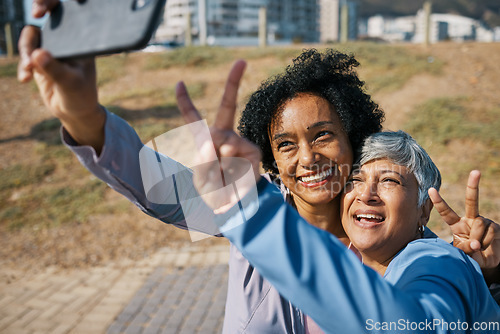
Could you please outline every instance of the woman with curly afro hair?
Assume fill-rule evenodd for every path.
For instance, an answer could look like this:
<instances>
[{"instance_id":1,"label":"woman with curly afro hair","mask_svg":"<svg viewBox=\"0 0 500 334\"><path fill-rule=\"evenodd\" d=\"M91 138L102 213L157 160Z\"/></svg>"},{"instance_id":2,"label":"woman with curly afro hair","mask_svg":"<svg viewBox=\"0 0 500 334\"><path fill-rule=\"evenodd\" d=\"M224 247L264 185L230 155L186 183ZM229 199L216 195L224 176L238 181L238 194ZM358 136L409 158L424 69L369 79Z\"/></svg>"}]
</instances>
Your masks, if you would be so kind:
<instances>
[{"instance_id":1,"label":"woman with curly afro hair","mask_svg":"<svg viewBox=\"0 0 500 334\"><path fill-rule=\"evenodd\" d=\"M271 180L279 186L287 199L310 224L335 234L344 244L349 245L349 240L342 227L340 219L340 194L346 183L358 151L366 137L381 130L384 117L384 113L365 91L355 69L359 64L354 57L329 49L322 53L314 49L309 49L300 54L284 72L263 82L258 90L252 94L242 113L238 128L241 136L256 144L262 152L262 165ZM314 333L315 325L309 317L303 315L304 329Z\"/></svg>"},{"instance_id":2,"label":"woman with curly afro hair","mask_svg":"<svg viewBox=\"0 0 500 334\"><path fill-rule=\"evenodd\" d=\"M363 89L364 83L359 79L355 69L359 64L354 57L329 49L322 53L314 49L306 50L289 65L284 72L262 83L259 89L251 95L247 104L242 113L238 128L242 136L259 146L262 152L262 163L264 170L270 174L272 180L280 185L287 195L288 199L311 224L331 232L348 242L341 227L339 215L339 194L344 186L357 152L367 136L381 130L384 113Z\"/></svg>"},{"instance_id":3,"label":"woman with curly afro hair","mask_svg":"<svg viewBox=\"0 0 500 334\"><path fill-rule=\"evenodd\" d=\"M328 102L340 119L344 130L348 136L354 152L357 152L366 137L370 134L381 131L384 118L384 113L379 107L363 89L364 82L360 80L354 69L360 64L353 56L329 49L322 53L314 49L308 49L293 60L293 64L288 66L284 72L263 82L258 90L252 94L242 113L238 128L242 136L257 144L261 150L263 155L262 163L265 170L276 175L278 171L272 150L268 132L274 119L279 116L287 102L304 93L315 95L322 98Z\"/></svg>"}]
</instances>

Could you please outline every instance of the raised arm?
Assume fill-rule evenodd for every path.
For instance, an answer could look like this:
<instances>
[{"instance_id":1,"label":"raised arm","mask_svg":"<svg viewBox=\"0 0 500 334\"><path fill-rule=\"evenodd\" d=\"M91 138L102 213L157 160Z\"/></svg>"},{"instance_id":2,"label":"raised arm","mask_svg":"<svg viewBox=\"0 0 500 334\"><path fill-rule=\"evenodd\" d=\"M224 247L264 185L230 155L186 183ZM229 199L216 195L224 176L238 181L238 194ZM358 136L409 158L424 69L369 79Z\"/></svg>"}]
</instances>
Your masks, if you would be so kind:
<instances>
[{"instance_id":1,"label":"raised arm","mask_svg":"<svg viewBox=\"0 0 500 334\"><path fill-rule=\"evenodd\" d=\"M20 59L18 67L18 80L24 83L34 79L38 86L43 102L55 117L59 118L65 129L79 145L90 145L100 154L104 141L104 128L106 113L98 101L95 61L91 58L62 62L57 60L46 50L39 48L40 42L40 29L33 26L27 26L22 30L19 42ZM34 0L32 10L33 17L41 17L52 10L57 4L59 0Z\"/></svg>"},{"instance_id":2,"label":"raised arm","mask_svg":"<svg viewBox=\"0 0 500 334\"><path fill-rule=\"evenodd\" d=\"M122 119L106 111L98 102L95 59L91 58L66 61L58 61L46 50L40 48L40 28L27 25L22 31L19 43L20 60L18 66L18 80L23 83L35 80L44 103L54 116L60 119L63 126L62 133L63 142L75 153L79 160L88 170L136 205L147 214L168 223L184 228L215 234L214 226L190 226L186 219L190 212L202 215L206 207L200 205L194 210L193 202L185 203L185 199L196 198L196 192L192 183L192 176L189 170L165 156L160 155L145 146L133 128ZM58 4L60 0L34 0L32 10L33 17L42 17ZM145 189L143 175L155 176L160 175L155 186L149 185L151 189ZM161 197L155 196L155 190L162 188ZM149 163L141 164L140 155Z\"/></svg>"},{"instance_id":3,"label":"raised arm","mask_svg":"<svg viewBox=\"0 0 500 334\"><path fill-rule=\"evenodd\" d=\"M238 222L228 221L227 226L222 226L221 231L242 253L257 270L286 298L314 319L319 326L328 333L360 333L381 330L384 324L397 326L380 332L392 333L401 332L416 332L409 327L427 322L441 322L454 323L468 321L474 305L486 305L479 317L484 320L498 321L500 312L490 295L479 272L468 258L440 239L422 240L410 244L388 268L384 278L360 262L355 255L332 235L309 224L291 207L287 204L273 186L262 179L259 183L259 200L257 214L243 222L238 216ZM444 333L440 326L425 329L429 333Z\"/></svg>"}]
</instances>

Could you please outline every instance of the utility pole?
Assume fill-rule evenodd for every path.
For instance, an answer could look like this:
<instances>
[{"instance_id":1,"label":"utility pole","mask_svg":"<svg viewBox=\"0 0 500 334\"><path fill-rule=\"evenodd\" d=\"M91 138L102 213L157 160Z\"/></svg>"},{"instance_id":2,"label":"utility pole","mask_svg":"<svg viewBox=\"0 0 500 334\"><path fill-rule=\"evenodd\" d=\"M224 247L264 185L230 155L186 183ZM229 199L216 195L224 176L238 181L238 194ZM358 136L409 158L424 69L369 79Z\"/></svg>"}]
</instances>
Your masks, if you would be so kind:
<instances>
[{"instance_id":1,"label":"utility pole","mask_svg":"<svg viewBox=\"0 0 500 334\"><path fill-rule=\"evenodd\" d=\"M424 4L424 10L425 22L424 39L424 43L427 48L430 44L431 35L430 37L431 25L432 4L432 2L430 1L426 1Z\"/></svg>"},{"instance_id":2,"label":"utility pole","mask_svg":"<svg viewBox=\"0 0 500 334\"><path fill-rule=\"evenodd\" d=\"M260 7L259 12L259 34L258 32L259 40L259 47L266 47L267 45L267 11L266 7Z\"/></svg>"},{"instance_id":3,"label":"utility pole","mask_svg":"<svg viewBox=\"0 0 500 334\"><path fill-rule=\"evenodd\" d=\"M200 45L202 46L206 46L207 44L207 17L206 4L207 0L198 0L198 4L199 26L199 37Z\"/></svg>"},{"instance_id":4,"label":"utility pole","mask_svg":"<svg viewBox=\"0 0 500 334\"><path fill-rule=\"evenodd\" d=\"M191 14L192 13L188 12L186 18L185 40L185 46L191 46L192 44L192 31Z\"/></svg>"},{"instance_id":5,"label":"utility pole","mask_svg":"<svg viewBox=\"0 0 500 334\"><path fill-rule=\"evenodd\" d=\"M341 6L340 21L341 28L340 37L340 42L345 44L348 40L349 34L349 7L347 3L348 2L343 2Z\"/></svg>"},{"instance_id":6,"label":"utility pole","mask_svg":"<svg viewBox=\"0 0 500 334\"><path fill-rule=\"evenodd\" d=\"M6 41L6 45L7 53L8 58L12 58L14 55L14 44L12 36L11 23L9 22L7 22L4 27Z\"/></svg>"}]
</instances>

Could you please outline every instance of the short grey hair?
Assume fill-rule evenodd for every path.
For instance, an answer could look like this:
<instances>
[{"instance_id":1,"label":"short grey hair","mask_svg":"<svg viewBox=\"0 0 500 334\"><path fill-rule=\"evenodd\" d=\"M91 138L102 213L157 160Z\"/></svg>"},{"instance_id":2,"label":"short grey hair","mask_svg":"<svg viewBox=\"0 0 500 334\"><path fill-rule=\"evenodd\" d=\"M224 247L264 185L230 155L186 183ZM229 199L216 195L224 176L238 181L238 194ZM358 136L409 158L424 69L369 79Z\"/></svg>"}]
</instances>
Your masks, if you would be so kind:
<instances>
[{"instance_id":1,"label":"short grey hair","mask_svg":"<svg viewBox=\"0 0 500 334\"><path fill-rule=\"evenodd\" d=\"M441 184L441 175L438 169L428 154L410 135L403 131L386 131L373 134L366 138L359 158L358 167L377 159L387 159L398 165L406 167L409 171L413 173L418 183L419 188L418 199L418 205L421 206L425 204L428 199L428 189L432 187L439 191Z\"/></svg>"}]
</instances>

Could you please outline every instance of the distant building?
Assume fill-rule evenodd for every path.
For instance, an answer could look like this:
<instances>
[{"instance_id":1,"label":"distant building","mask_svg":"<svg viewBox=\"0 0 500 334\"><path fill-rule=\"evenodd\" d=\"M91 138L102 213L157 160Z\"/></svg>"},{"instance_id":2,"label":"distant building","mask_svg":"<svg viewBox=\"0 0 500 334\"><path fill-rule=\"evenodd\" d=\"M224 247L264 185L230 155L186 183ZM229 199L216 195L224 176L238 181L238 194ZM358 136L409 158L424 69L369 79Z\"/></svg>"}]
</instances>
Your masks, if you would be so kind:
<instances>
[{"instance_id":1,"label":"distant building","mask_svg":"<svg viewBox=\"0 0 500 334\"><path fill-rule=\"evenodd\" d=\"M499 42L500 42L500 26L498 26L493 29L493 37L494 41Z\"/></svg>"},{"instance_id":2,"label":"distant building","mask_svg":"<svg viewBox=\"0 0 500 334\"><path fill-rule=\"evenodd\" d=\"M394 17L384 17L380 15L373 16L367 19L365 23L366 31L363 32L367 37L382 39L391 42L404 42L423 43L425 39L426 21L424 10L420 10L416 16ZM462 16L450 14L431 14L430 18L429 37L430 42L434 43L447 40L460 42L471 40L485 42L490 42L495 40L494 32L486 27L480 21L470 18Z\"/></svg>"},{"instance_id":3,"label":"distant building","mask_svg":"<svg viewBox=\"0 0 500 334\"><path fill-rule=\"evenodd\" d=\"M460 42L467 41L474 41L489 42L493 41L493 32L486 28L480 21L467 17L451 14L432 14L430 20L431 20L430 33L430 42L433 43L440 41L448 40ZM416 20L417 24L414 42L418 43L423 42L425 29L425 16L422 10L417 13Z\"/></svg>"},{"instance_id":4,"label":"distant building","mask_svg":"<svg viewBox=\"0 0 500 334\"><path fill-rule=\"evenodd\" d=\"M356 40L358 37L358 2L351 0L320 0L320 6L321 10L320 17L320 41L324 43L331 42L337 42L342 40L342 34L344 34L344 38L348 40ZM342 29L346 29L345 33Z\"/></svg>"},{"instance_id":5,"label":"distant building","mask_svg":"<svg viewBox=\"0 0 500 334\"><path fill-rule=\"evenodd\" d=\"M20 33L24 25L24 10L23 1L17 0L0 0L0 54L6 54L7 52L6 24L10 24L11 36L14 46L14 51L17 51L17 40L19 39Z\"/></svg>"},{"instance_id":6,"label":"distant building","mask_svg":"<svg viewBox=\"0 0 500 334\"><path fill-rule=\"evenodd\" d=\"M163 21L156 33L156 39L176 40L180 42L184 42L189 16L191 23L191 34L194 39L207 38L209 42L216 44L223 44L228 42L250 44L258 42L259 17L260 7L267 7L267 23L268 39L272 42L319 42L319 29L318 25L319 11L317 0L290 0L286 1L276 0L168 0Z\"/></svg>"},{"instance_id":7,"label":"distant building","mask_svg":"<svg viewBox=\"0 0 500 334\"><path fill-rule=\"evenodd\" d=\"M339 41L340 37L340 0L320 0L321 13L320 14L320 41L323 43L331 42L335 42Z\"/></svg>"},{"instance_id":8,"label":"distant building","mask_svg":"<svg viewBox=\"0 0 500 334\"><path fill-rule=\"evenodd\" d=\"M387 18L380 15L369 17L366 23L367 28L365 33L367 37L382 39L392 42L407 41L411 41L415 34L416 24L416 20L415 16L409 16L393 18Z\"/></svg>"}]
</instances>

